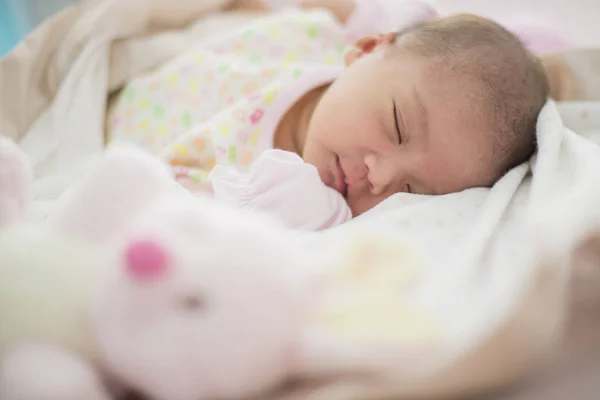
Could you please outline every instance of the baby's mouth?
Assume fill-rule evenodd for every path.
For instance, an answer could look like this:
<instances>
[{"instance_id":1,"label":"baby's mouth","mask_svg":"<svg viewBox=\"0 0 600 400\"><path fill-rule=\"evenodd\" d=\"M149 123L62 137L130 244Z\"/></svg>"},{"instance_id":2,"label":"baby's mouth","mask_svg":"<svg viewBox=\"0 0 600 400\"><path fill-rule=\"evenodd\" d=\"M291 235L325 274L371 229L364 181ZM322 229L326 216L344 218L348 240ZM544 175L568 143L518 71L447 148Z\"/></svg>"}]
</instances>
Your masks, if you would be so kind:
<instances>
[{"instance_id":1,"label":"baby's mouth","mask_svg":"<svg viewBox=\"0 0 600 400\"><path fill-rule=\"evenodd\" d=\"M337 168L335 179L336 177L336 183L335 181L336 189L345 199L347 197L348 187L343 169L340 162L339 156L336 155L336 170Z\"/></svg>"}]
</instances>

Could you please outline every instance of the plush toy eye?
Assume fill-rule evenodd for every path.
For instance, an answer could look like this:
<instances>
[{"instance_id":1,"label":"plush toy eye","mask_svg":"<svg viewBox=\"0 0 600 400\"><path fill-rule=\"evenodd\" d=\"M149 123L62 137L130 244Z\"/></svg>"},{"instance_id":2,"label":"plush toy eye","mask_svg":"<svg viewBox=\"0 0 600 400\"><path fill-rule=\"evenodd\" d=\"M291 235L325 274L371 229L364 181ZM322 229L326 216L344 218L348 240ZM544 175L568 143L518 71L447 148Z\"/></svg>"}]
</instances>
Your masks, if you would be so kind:
<instances>
[{"instance_id":1,"label":"plush toy eye","mask_svg":"<svg viewBox=\"0 0 600 400\"><path fill-rule=\"evenodd\" d=\"M182 308L186 311L194 312L203 311L207 308L207 302L205 298L201 295L190 295L182 298L181 303Z\"/></svg>"}]
</instances>

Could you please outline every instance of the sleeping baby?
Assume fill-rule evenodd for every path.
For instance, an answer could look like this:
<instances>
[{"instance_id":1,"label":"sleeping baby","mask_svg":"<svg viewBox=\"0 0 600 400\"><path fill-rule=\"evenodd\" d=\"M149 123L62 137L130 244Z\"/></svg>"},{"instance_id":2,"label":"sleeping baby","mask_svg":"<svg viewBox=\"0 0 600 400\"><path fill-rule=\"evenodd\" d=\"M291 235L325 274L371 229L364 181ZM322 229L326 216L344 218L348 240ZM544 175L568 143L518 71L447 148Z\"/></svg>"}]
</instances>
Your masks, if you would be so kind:
<instances>
[{"instance_id":1,"label":"sleeping baby","mask_svg":"<svg viewBox=\"0 0 600 400\"><path fill-rule=\"evenodd\" d=\"M527 160L534 153L537 116L549 96L549 86L541 64L514 34L488 19L467 15L440 17L428 2L416 0L303 0L306 8L325 6L332 11L291 9L266 15L250 25L202 43L161 68L133 81L119 94L109 110L107 129L108 141L134 143L166 159L177 172L177 178L187 187L209 185L222 200L267 209L280 207L280 214L307 214L321 207L315 222L303 227L322 230L364 213L395 193L405 192L426 195L441 195L480 186L489 187L511 168ZM320 203L297 200L305 195L320 196ZM262 157L261 168L252 167ZM311 177L294 181L297 176ZM299 184L284 185L289 180Z\"/></svg>"}]
</instances>

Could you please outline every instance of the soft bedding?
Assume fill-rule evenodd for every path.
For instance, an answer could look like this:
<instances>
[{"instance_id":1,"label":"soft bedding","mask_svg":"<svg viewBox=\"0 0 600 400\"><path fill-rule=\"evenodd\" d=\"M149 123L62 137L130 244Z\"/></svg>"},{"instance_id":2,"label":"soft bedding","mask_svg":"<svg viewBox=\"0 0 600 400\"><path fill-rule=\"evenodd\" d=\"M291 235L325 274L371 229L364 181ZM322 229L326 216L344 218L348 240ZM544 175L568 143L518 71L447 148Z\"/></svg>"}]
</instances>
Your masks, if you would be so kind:
<instances>
[{"instance_id":1,"label":"soft bedding","mask_svg":"<svg viewBox=\"0 0 600 400\"><path fill-rule=\"evenodd\" d=\"M591 351L599 348L600 328L598 262L600 235L600 188L600 148L594 141L600 133L600 100L599 77L600 49L574 50L554 57L556 78L565 83L555 97L573 101L566 103L547 102L538 122L539 153L529 162L512 170L491 189L475 189L438 198L399 194L354 221L326 232L307 235L308 245L334 245L340 238L374 231L409 245L421 258L417 277L411 285L409 300L433 321L436 328L427 332L427 346L415 355L403 339L411 328L410 321L404 323L389 309L386 323L360 340L339 340L348 330L332 330L318 358L328 374L303 381L269 396L273 398L345 399L390 397L399 399L432 398L444 399L496 389L529 377L550 361L555 371L518 393L500 393L500 398L547 399L561 379L573 386L560 385L568 394L560 398L597 399L599 392L597 377L600 355ZM200 2L170 1L166 8L160 0L88 1L67 10L38 29L12 53L0 61L0 132L17 140L33 162L35 177L33 192L35 218L42 220L90 161L102 151L107 97L137 74L170 59L195 43L250 18L250 14L219 13L227 3L218 0ZM384 258L364 264L373 275L388 273L398 260ZM378 347L378 336L398 324L398 334L388 346ZM370 316L360 316L351 308L354 326L368 326ZM344 374L345 367L353 362L363 373ZM566 368L582 368L576 379ZM590 344L584 350L573 351L575 345ZM396 293L391 280L390 293ZM584 282L592 288L579 287Z\"/></svg>"}]
</instances>

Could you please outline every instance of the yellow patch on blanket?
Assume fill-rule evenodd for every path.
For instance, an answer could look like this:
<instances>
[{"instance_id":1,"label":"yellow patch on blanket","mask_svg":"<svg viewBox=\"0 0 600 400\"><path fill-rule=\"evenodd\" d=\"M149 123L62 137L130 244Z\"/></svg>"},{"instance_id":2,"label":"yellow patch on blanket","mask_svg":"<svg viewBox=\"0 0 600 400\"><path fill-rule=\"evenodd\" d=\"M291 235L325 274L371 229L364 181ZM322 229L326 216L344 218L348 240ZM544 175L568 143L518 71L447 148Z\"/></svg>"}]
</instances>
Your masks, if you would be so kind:
<instances>
[{"instance_id":1,"label":"yellow patch on blanket","mask_svg":"<svg viewBox=\"0 0 600 400\"><path fill-rule=\"evenodd\" d=\"M344 247L346 251L337 267L333 269L327 280L328 287L325 297L313 316L315 325L328 333L354 339L381 340L412 342L428 341L437 336L439 330L434 316L410 297L409 290L421 275L424 266L417 256L415 249L386 235L366 235L354 238Z\"/></svg>"}]
</instances>

